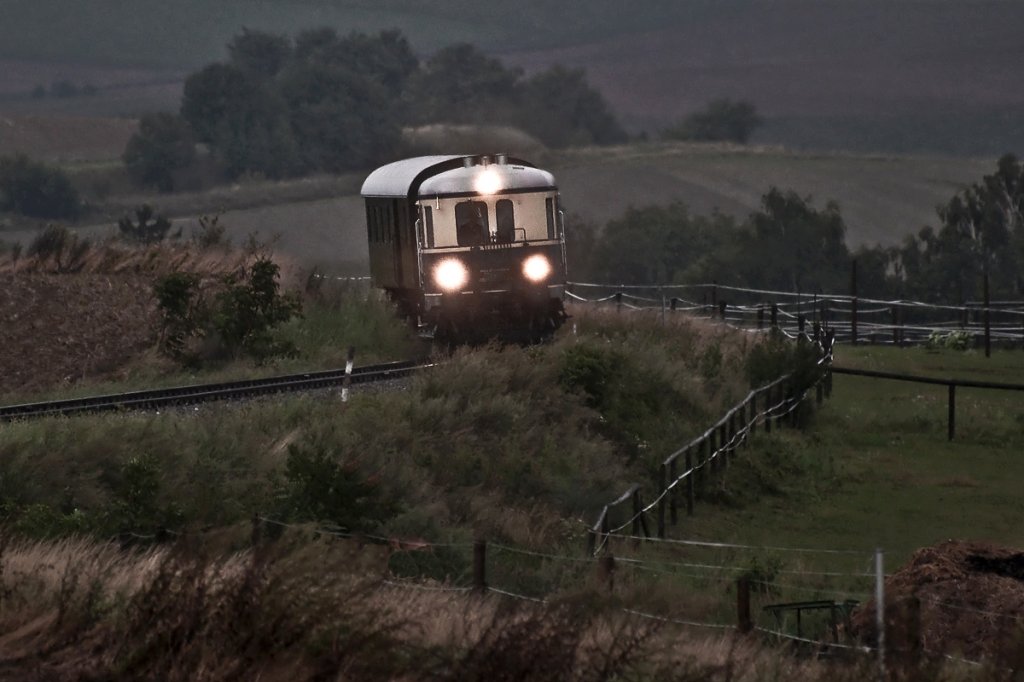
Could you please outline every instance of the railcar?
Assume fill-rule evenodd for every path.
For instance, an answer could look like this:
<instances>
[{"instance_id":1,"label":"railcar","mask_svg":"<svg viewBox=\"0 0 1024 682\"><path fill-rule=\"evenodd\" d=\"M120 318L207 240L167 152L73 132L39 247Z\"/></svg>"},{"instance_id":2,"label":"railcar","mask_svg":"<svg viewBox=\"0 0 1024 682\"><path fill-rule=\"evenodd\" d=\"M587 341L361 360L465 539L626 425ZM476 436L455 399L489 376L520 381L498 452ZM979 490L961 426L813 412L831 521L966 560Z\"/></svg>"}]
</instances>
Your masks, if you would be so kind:
<instances>
[{"instance_id":1,"label":"railcar","mask_svg":"<svg viewBox=\"0 0 1024 682\"><path fill-rule=\"evenodd\" d=\"M554 176L524 160L499 154L492 156L424 156L393 162L370 173L360 190L365 202L371 276L374 285L386 290L401 314L418 326L424 336L455 343L479 341L497 337L506 340L539 340L551 334L567 319L562 302L566 279L564 225Z\"/></svg>"}]
</instances>

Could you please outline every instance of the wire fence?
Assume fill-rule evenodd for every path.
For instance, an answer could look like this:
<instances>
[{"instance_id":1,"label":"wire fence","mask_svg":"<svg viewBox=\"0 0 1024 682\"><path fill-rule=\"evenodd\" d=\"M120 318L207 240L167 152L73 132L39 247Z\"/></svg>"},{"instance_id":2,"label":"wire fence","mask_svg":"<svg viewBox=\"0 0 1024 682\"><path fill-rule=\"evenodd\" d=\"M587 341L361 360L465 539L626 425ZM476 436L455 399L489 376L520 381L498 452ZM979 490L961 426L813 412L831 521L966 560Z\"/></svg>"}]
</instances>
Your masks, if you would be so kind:
<instances>
[{"instance_id":1,"label":"wire fence","mask_svg":"<svg viewBox=\"0 0 1024 682\"><path fill-rule=\"evenodd\" d=\"M576 303L601 305L621 310L659 310L666 314L685 312L693 316L718 320L744 330L754 331L777 327L792 338L813 325L831 331L837 342L900 345L927 343L956 343L987 347L992 344L1009 346L1024 345L1024 301L965 302L954 305L934 304L920 301L861 298L854 295L792 292L729 286L715 283L686 285L635 285L571 282L566 287L566 297Z\"/></svg>"},{"instance_id":2,"label":"wire fence","mask_svg":"<svg viewBox=\"0 0 1024 682\"><path fill-rule=\"evenodd\" d=\"M818 357L811 385L801 385L793 374L787 374L763 386L754 389L707 430L667 457L660 465L657 491L652 500L645 505L642 496L642 485L633 485L617 498L604 506L587 536L588 552L595 556L602 552L612 537L630 527L630 536L652 537L651 527L655 525L657 538L666 540L666 526L679 524L679 510L682 505L688 517L693 515L697 492L711 477L720 477L728 467L731 459L739 449L747 444L759 425L766 433L785 424L795 425L798 408L812 389L816 391L816 400L820 404L831 391L832 335L823 336L821 328L816 328L813 340L802 334L797 338L797 343L813 343ZM626 507L628 502L629 518L615 526L611 519L614 509Z\"/></svg>"}]
</instances>

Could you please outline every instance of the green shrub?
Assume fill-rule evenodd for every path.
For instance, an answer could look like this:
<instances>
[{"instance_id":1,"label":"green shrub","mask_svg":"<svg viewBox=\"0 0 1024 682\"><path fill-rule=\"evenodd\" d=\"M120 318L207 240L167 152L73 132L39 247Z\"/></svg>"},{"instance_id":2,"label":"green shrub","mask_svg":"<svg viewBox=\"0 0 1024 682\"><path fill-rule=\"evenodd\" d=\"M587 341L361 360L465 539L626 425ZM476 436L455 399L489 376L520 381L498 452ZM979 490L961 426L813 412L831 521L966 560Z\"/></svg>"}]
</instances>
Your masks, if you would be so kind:
<instances>
[{"instance_id":1,"label":"green shrub","mask_svg":"<svg viewBox=\"0 0 1024 682\"><path fill-rule=\"evenodd\" d=\"M80 214L80 199L68 176L62 170L32 161L26 156L20 154L12 157L0 157L0 210L9 211L31 217L47 219L76 219Z\"/></svg>"},{"instance_id":2,"label":"green shrub","mask_svg":"<svg viewBox=\"0 0 1024 682\"><path fill-rule=\"evenodd\" d=\"M198 276L180 272L172 273L158 280L153 288L162 317L161 352L188 365L200 363L204 359L193 343L207 338L216 345L206 353L235 357L244 355L263 362L273 357L291 357L297 354L297 348L291 340L276 338L273 332L279 325L301 314L301 303L297 296L280 293L277 280L280 267L268 259L261 258L241 272L224 277L212 303L208 305L203 297Z\"/></svg>"},{"instance_id":3,"label":"green shrub","mask_svg":"<svg viewBox=\"0 0 1024 682\"><path fill-rule=\"evenodd\" d=\"M293 444L288 447L288 455L284 472L285 484L279 492L280 512L289 520L310 521L330 524L349 531L374 529L397 512L396 504L382 495L377 482L362 475L357 462L343 460L328 442L320 441L309 444Z\"/></svg>"},{"instance_id":4,"label":"green shrub","mask_svg":"<svg viewBox=\"0 0 1024 682\"><path fill-rule=\"evenodd\" d=\"M168 530L180 527L184 521L184 515L176 503L161 504L161 473L157 459L151 455L131 457L118 471L107 473L105 481L110 492L110 500L102 513L102 529L109 533L122 533L155 534L162 530Z\"/></svg>"},{"instance_id":5,"label":"green shrub","mask_svg":"<svg viewBox=\"0 0 1024 682\"><path fill-rule=\"evenodd\" d=\"M931 332L926 342L926 347L933 350L943 348L960 351L965 351L970 348L973 340L972 334L965 330L955 330L944 333L937 330Z\"/></svg>"},{"instance_id":6,"label":"green shrub","mask_svg":"<svg viewBox=\"0 0 1024 682\"><path fill-rule=\"evenodd\" d=\"M212 325L228 352L233 355L243 353L260 361L279 356L294 356L298 351L292 342L275 339L271 332L275 328L293 317L301 315L301 303L297 296L280 294L278 282L279 266L269 259L260 258L240 275L230 275L224 280L225 287L217 296L213 308Z\"/></svg>"},{"instance_id":7,"label":"green shrub","mask_svg":"<svg viewBox=\"0 0 1024 682\"><path fill-rule=\"evenodd\" d=\"M204 321L207 315L200 296L199 276L191 273L174 272L159 279L153 286L158 306L163 315L162 328L159 344L161 352L178 361L188 362L191 358L188 349L188 340L202 333Z\"/></svg>"}]
</instances>

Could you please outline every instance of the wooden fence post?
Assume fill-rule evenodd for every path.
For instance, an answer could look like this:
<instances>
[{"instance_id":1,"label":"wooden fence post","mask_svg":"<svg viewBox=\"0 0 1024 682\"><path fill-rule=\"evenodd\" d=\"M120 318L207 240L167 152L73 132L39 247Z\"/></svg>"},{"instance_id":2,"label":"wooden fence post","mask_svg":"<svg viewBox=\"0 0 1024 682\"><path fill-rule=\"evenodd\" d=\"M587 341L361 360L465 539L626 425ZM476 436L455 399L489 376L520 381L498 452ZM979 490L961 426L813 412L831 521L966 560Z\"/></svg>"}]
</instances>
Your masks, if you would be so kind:
<instances>
[{"instance_id":1,"label":"wooden fence post","mask_svg":"<svg viewBox=\"0 0 1024 682\"><path fill-rule=\"evenodd\" d=\"M614 576L616 568L614 556L610 552L601 556L597 563L598 580L600 584L606 585L609 592L614 591Z\"/></svg>"},{"instance_id":2,"label":"wooden fence post","mask_svg":"<svg viewBox=\"0 0 1024 682\"><path fill-rule=\"evenodd\" d=\"M672 297L671 301L670 308L673 313L676 312L678 304L679 299L676 297Z\"/></svg>"},{"instance_id":3,"label":"wooden fence post","mask_svg":"<svg viewBox=\"0 0 1024 682\"><path fill-rule=\"evenodd\" d=\"M748 577L741 577L737 579L736 587L737 601L737 629L742 634L749 633L753 628L750 610L750 585Z\"/></svg>"},{"instance_id":4,"label":"wooden fence post","mask_svg":"<svg viewBox=\"0 0 1024 682\"><path fill-rule=\"evenodd\" d=\"M726 314L727 302L723 300L718 303L718 311L720 319L724 321L726 318Z\"/></svg>"},{"instance_id":5,"label":"wooden fence post","mask_svg":"<svg viewBox=\"0 0 1024 682\"><path fill-rule=\"evenodd\" d=\"M639 492L639 487L635 487L632 493L631 498L633 515L631 525L631 534L634 538L639 537L641 530L641 521L642 509L641 500Z\"/></svg>"},{"instance_id":6,"label":"wooden fence post","mask_svg":"<svg viewBox=\"0 0 1024 682\"><path fill-rule=\"evenodd\" d=\"M984 307L984 323L985 357L988 358L991 356L991 334L989 276L986 265L983 283Z\"/></svg>"},{"instance_id":7,"label":"wooden fence post","mask_svg":"<svg viewBox=\"0 0 1024 682\"><path fill-rule=\"evenodd\" d=\"M729 462L731 444L732 438L730 432L730 423L727 418L719 427L719 448L722 450L721 455L721 465L720 470L724 470L728 466Z\"/></svg>"},{"instance_id":8,"label":"wooden fence post","mask_svg":"<svg viewBox=\"0 0 1024 682\"><path fill-rule=\"evenodd\" d=\"M669 495L668 491L667 472L667 468L664 462L659 466L659 482L660 486L659 499L657 507L657 535L659 539L665 539L666 509Z\"/></svg>"},{"instance_id":9,"label":"wooden fence post","mask_svg":"<svg viewBox=\"0 0 1024 682\"><path fill-rule=\"evenodd\" d=\"M687 515L692 517L694 509L694 479L697 473L696 471L693 471L693 456L690 447L685 451L685 466L687 471L691 473L687 476L686 483L686 499Z\"/></svg>"},{"instance_id":10,"label":"wooden fence post","mask_svg":"<svg viewBox=\"0 0 1024 682\"><path fill-rule=\"evenodd\" d=\"M956 384L951 382L948 386L948 440L951 441L955 439L955 430L956 394Z\"/></svg>"},{"instance_id":11,"label":"wooden fence post","mask_svg":"<svg viewBox=\"0 0 1024 682\"><path fill-rule=\"evenodd\" d=\"M473 550L473 590L479 593L483 593L487 591L486 574L486 541L483 539L478 539L474 541Z\"/></svg>"},{"instance_id":12,"label":"wooden fence post","mask_svg":"<svg viewBox=\"0 0 1024 682\"><path fill-rule=\"evenodd\" d=\"M678 485L669 492L669 501L670 521L673 526L678 525L678 493L677 491ZM670 461L670 465L669 476L672 483L676 482L678 477L677 465L678 457L674 456ZM689 459L689 447L686 451L686 458Z\"/></svg>"},{"instance_id":13,"label":"wooden fence post","mask_svg":"<svg viewBox=\"0 0 1024 682\"><path fill-rule=\"evenodd\" d=\"M251 544L252 548L255 549L261 544L262 538L262 521L259 512L255 512L252 519Z\"/></svg>"},{"instance_id":14,"label":"wooden fence post","mask_svg":"<svg viewBox=\"0 0 1024 682\"><path fill-rule=\"evenodd\" d=\"M857 287L857 261L853 258L851 272L851 328L852 344L855 345L858 343L858 310Z\"/></svg>"},{"instance_id":15,"label":"wooden fence post","mask_svg":"<svg viewBox=\"0 0 1024 682\"><path fill-rule=\"evenodd\" d=\"M616 308L617 313L621 313L622 309L622 302L623 294L621 290L616 292L615 296Z\"/></svg>"},{"instance_id":16,"label":"wooden fence post","mask_svg":"<svg viewBox=\"0 0 1024 682\"><path fill-rule=\"evenodd\" d=\"M770 322L772 328L778 328L778 314L779 310L778 305L775 301L771 305L771 315Z\"/></svg>"}]
</instances>

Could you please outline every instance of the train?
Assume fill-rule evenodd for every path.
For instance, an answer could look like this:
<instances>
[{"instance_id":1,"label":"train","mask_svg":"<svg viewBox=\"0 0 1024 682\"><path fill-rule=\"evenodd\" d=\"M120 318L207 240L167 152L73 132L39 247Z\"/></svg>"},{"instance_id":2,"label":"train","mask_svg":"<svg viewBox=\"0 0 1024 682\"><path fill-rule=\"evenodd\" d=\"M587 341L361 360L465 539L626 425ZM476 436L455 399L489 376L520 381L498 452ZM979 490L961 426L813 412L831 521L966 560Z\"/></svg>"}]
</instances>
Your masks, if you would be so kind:
<instances>
[{"instance_id":1,"label":"train","mask_svg":"<svg viewBox=\"0 0 1024 682\"><path fill-rule=\"evenodd\" d=\"M553 175L527 161L504 154L487 155L441 155L410 158L383 165L368 175L360 190L365 203L371 279L374 286L384 289L401 314L426 337L449 344L492 340L536 342L549 337L568 319L563 304L566 280L564 216L559 206L559 192Z\"/></svg>"}]
</instances>

